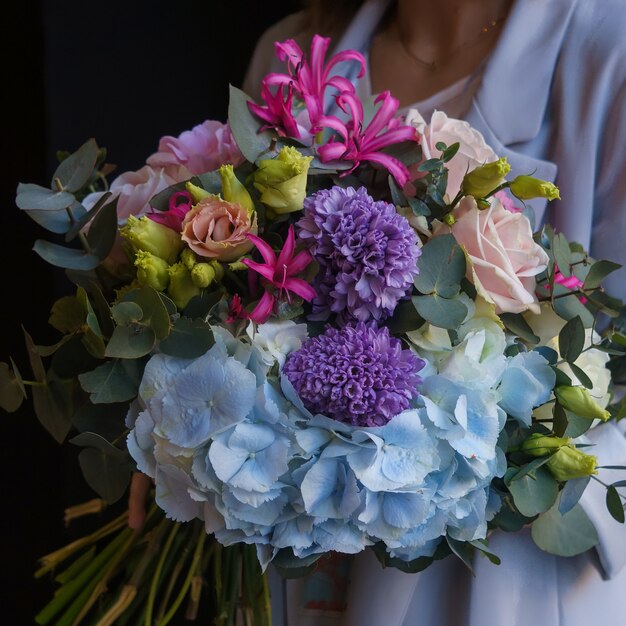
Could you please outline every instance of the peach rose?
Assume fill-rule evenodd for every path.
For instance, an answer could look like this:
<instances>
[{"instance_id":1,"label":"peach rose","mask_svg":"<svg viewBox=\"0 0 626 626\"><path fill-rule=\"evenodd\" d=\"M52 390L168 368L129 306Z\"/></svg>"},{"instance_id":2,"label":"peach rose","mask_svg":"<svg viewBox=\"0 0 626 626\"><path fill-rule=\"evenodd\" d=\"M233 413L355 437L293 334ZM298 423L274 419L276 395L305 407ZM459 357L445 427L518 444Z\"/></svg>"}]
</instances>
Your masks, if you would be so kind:
<instances>
[{"instance_id":1,"label":"peach rose","mask_svg":"<svg viewBox=\"0 0 626 626\"><path fill-rule=\"evenodd\" d=\"M437 234L451 230L452 234L463 247L469 260L467 276L484 299L496 306L496 313L529 311L539 313L539 306L535 292L537 275L547 268L548 256L541 246L534 241L530 222L524 214L507 211L499 199L494 198L489 209L479 210L473 197L468 196L463 198L454 214L456 221L450 228L442 227Z\"/></svg>"},{"instance_id":2,"label":"peach rose","mask_svg":"<svg viewBox=\"0 0 626 626\"><path fill-rule=\"evenodd\" d=\"M217 196L212 195L198 202L187 214L182 224L182 238L194 252L201 256L228 262L235 261L253 248L253 242L247 237L248 233L257 234L256 215L252 216L241 205L223 200Z\"/></svg>"},{"instance_id":3,"label":"peach rose","mask_svg":"<svg viewBox=\"0 0 626 626\"><path fill-rule=\"evenodd\" d=\"M430 124L426 124L425 120L416 109L410 109L404 122L415 127L418 133L424 160L439 156L440 152L436 147L437 142L442 142L449 146L457 142L461 143L459 149L455 156L447 163L448 171L448 180L446 192L450 199L454 198L460 189L462 181L466 173L485 163L495 161L499 158L492 149L486 143L481 133L475 129L466 121L450 118L443 111L434 111L431 117Z\"/></svg>"}]
</instances>

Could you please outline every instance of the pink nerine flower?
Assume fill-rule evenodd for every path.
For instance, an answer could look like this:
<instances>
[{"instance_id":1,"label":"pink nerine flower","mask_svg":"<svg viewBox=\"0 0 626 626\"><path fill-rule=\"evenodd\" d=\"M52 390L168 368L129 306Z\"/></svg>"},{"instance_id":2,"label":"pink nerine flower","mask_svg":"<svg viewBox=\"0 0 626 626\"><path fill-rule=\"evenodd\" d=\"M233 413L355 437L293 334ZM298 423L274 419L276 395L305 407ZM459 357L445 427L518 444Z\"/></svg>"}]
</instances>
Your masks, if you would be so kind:
<instances>
[{"instance_id":1,"label":"pink nerine flower","mask_svg":"<svg viewBox=\"0 0 626 626\"><path fill-rule=\"evenodd\" d=\"M497 313L518 313L528 310L539 314L539 307L536 295L536 276L546 269L549 259L544 249L534 241L531 227L527 217L521 213L512 213L505 209L499 199L494 199L488 209L480 210L472 196L466 196L461 201L454 215L456 222L450 227L441 227L435 234L451 231L455 238L463 247L469 262L467 276L485 300L495 305Z\"/></svg>"},{"instance_id":2,"label":"pink nerine flower","mask_svg":"<svg viewBox=\"0 0 626 626\"><path fill-rule=\"evenodd\" d=\"M309 58L307 59L298 44L292 39L275 43L276 56L287 65L288 74L278 73L270 73L262 81L262 96L266 103L265 107L249 103L250 110L277 130L280 134L297 138L302 138L302 123L298 124L291 111L292 91L304 102L308 116L311 136L321 131L320 121L324 114L325 93L328 88L335 88L339 93L346 92L354 93L354 85L345 77L332 75L332 70L339 62L354 61L360 64L358 78L363 76L365 69L365 60L362 54L354 50L345 50L333 55L326 64L325 59L330 43L330 38L315 35L312 39ZM273 96L270 88L276 88L276 92Z\"/></svg>"},{"instance_id":3,"label":"pink nerine flower","mask_svg":"<svg viewBox=\"0 0 626 626\"><path fill-rule=\"evenodd\" d=\"M187 191L178 191L171 194L169 199L167 211L158 211L154 209L146 216L156 222L166 226L171 229L180 232L182 228L183 221L187 213L191 208L193 204L193 200L191 194Z\"/></svg>"},{"instance_id":4,"label":"pink nerine flower","mask_svg":"<svg viewBox=\"0 0 626 626\"><path fill-rule=\"evenodd\" d=\"M147 159L147 163L155 168L168 168L184 165L191 175L196 175L217 169L220 165L227 163L237 165L243 161L243 157L233 137L228 124L213 120L208 120L182 133L178 137L168 136L161 137L157 151Z\"/></svg>"},{"instance_id":5,"label":"pink nerine flower","mask_svg":"<svg viewBox=\"0 0 626 626\"><path fill-rule=\"evenodd\" d=\"M272 313L277 299L284 297L290 302L290 292L309 302L315 297L316 293L309 283L302 279L293 277L301 272L313 261L309 252L305 250L300 252L294 256L295 246L295 235L293 225L290 225L285 243L278 257L269 244L259 237L254 235L247 235L258 249L265 262L259 263L247 258L241 259L243 263L256 272L262 277L265 288L263 296L249 317L257 323L264 323Z\"/></svg>"},{"instance_id":6,"label":"pink nerine flower","mask_svg":"<svg viewBox=\"0 0 626 626\"><path fill-rule=\"evenodd\" d=\"M337 160L351 161L354 165L343 176L353 171L361 162L366 161L380 164L392 174L398 183L402 187L408 182L410 175L406 166L397 159L383 152L382 148L405 141L417 141L417 132L412 126L404 125L395 116L400 103L386 91L377 96L375 103L380 105L367 127L363 130L364 114L363 105L356 95L345 92L336 97L338 106L352 118L346 124L334 116L324 116L321 120L321 125L334 129L344 141L331 141L319 147L318 151L322 163Z\"/></svg>"}]
</instances>

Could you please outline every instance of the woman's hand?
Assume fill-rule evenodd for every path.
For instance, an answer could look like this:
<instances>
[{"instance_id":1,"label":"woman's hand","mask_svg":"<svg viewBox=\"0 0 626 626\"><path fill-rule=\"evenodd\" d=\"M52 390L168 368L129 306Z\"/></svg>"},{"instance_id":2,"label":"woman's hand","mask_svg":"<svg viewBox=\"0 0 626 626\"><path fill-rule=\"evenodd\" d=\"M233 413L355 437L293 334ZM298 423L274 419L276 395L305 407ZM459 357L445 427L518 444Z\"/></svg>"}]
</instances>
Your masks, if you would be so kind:
<instances>
[{"instance_id":1,"label":"woman's hand","mask_svg":"<svg viewBox=\"0 0 626 626\"><path fill-rule=\"evenodd\" d=\"M138 529L143 525L146 515L146 497L152 485L152 479L148 476L140 472L136 472L132 475L128 504L129 515L128 516L128 524L131 529Z\"/></svg>"}]
</instances>

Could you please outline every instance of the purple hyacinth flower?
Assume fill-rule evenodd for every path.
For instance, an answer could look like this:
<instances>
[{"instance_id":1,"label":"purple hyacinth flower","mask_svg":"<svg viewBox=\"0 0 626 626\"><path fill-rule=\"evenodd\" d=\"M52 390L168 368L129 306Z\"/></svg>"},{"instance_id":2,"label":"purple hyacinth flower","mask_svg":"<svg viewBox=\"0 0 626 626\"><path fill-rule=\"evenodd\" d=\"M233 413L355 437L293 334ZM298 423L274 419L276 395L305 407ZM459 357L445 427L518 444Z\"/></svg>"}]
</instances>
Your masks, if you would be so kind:
<instances>
[{"instance_id":1,"label":"purple hyacinth flower","mask_svg":"<svg viewBox=\"0 0 626 626\"><path fill-rule=\"evenodd\" d=\"M410 350L403 349L400 341L390 335L386 327L378 328L372 323L359 322L339 329L329 327L324 333L305 341L300 349L289 354L282 371L297 392L305 407L313 414L319 413L343 422L362 427L381 426L409 407L411 402L418 394L418 386L422 382L418 373L426 363Z\"/></svg>"},{"instance_id":2,"label":"purple hyacinth flower","mask_svg":"<svg viewBox=\"0 0 626 626\"><path fill-rule=\"evenodd\" d=\"M337 186L314 193L304 201L304 215L298 222L298 237L307 243L311 253L320 266L313 286L318 295L313 302L314 318L325 319L332 313L339 314L339 321L357 320L362 321L383 320L392 314L397 304L409 291L418 272L417 260L421 253L418 237L407 220L397 213L394 205L383 201L375 201L364 188L343 188Z\"/></svg>"}]
</instances>

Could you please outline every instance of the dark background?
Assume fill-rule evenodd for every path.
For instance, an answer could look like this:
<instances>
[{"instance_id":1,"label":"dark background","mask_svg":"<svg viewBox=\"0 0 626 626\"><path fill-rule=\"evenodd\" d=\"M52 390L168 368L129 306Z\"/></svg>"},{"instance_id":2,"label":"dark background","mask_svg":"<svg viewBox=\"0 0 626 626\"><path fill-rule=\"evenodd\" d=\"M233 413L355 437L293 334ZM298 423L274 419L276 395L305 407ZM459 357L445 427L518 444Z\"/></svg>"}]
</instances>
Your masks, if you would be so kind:
<instances>
[{"instance_id":1,"label":"dark background","mask_svg":"<svg viewBox=\"0 0 626 626\"><path fill-rule=\"evenodd\" d=\"M117 173L140 168L162 135L176 135L208 119L226 120L228 83L239 86L258 37L268 26L301 6L299 0L193 1L161 2L134 0L93 3L77 0L27 0L3 5L2 69L2 120L0 284L2 342L0 362L12 357L27 379L29 373L21 328L22 324L39 344L53 343L57 337L46 322L52 301L68 289L62 272L45 264L31 249L35 238L46 234L15 206L15 191L19 181L47 185L56 166L55 150L75 150L91 136L108 151L108 161L118 164ZM38 558L76 538L81 525L63 526L63 509L94 497L81 477L74 446L57 444L38 423L29 402L14 414L0 413L1 547L0 612L2 623L14 626L34 624L33 617L53 593L49 579L33 580Z\"/></svg>"}]
</instances>

